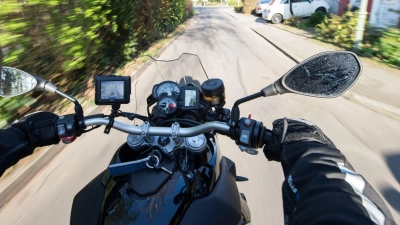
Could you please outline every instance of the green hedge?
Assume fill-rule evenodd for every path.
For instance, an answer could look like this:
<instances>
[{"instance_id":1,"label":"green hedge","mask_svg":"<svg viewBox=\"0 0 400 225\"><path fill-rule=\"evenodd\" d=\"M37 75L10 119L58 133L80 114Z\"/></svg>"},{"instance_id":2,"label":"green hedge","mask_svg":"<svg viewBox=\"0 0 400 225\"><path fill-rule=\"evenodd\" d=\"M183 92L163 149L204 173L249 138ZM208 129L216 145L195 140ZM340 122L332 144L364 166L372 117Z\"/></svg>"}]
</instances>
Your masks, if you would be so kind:
<instances>
[{"instance_id":1,"label":"green hedge","mask_svg":"<svg viewBox=\"0 0 400 225\"><path fill-rule=\"evenodd\" d=\"M73 94L83 94L82 90L92 87L92 76L106 72L111 73L140 54L140 52L146 49L155 41L165 36L193 14L193 4L191 0L31 0L27 1L3 0L0 4L0 42L4 55L4 65L18 68L50 80L63 90ZM0 128L20 114L24 113L26 109L14 111L22 106L36 107L42 99L51 96L38 93L31 93L24 96L20 96L12 99L0 99Z\"/></svg>"},{"instance_id":2,"label":"green hedge","mask_svg":"<svg viewBox=\"0 0 400 225\"><path fill-rule=\"evenodd\" d=\"M371 47L369 47L368 44L364 44L364 49L369 48L367 49L372 49L374 55L378 57L384 61L393 65L400 67L400 29L392 28L388 28L390 29L385 30L382 32L382 36L380 37L378 42L373 43Z\"/></svg>"},{"instance_id":3,"label":"green hedge","mask_svg":"<svg viewBox=\"0 0 400 225\"><path fill-rule=\"evenodd\" d=\"M380 60L389 64L399 67L400 65L400 29L396 28L381 29L373 28L367 23L365 28L362 46L358 53L365 56L372 57L376 57ZM325 18L322 23L316 25L317 38L323 41L329 42L348 49L354 50L353 45L355 38L356 29L358 18L358 11L352 12L350 6L348 10L342 17L331 15L330 18L326 17Z\"/></svg>"},{"instance_id":4,"label":"green hedge","mask_svg":"<svg viewBox=\"0 0 400 225\"><path fill-rule=\"evenodd\" d=\"M235 12L242 13L243 13L243 5L235 5L234 8Z\"/></svg>"},{"instance_id":5,"label":"green hedge","mask_svg":"<svg viewBox=\"0 0 400 225\"><path fill-rule=\"evenodd\" d=\"M330 17L325 17L322 23L316 25L317 37L318 39L332 43L336 44L339 46L347 48L351 48L354 42L357 23L358 11L354 12L351 11L351 6L341 17L336 15L330 15Z\"/></svg>"}]
</instances>

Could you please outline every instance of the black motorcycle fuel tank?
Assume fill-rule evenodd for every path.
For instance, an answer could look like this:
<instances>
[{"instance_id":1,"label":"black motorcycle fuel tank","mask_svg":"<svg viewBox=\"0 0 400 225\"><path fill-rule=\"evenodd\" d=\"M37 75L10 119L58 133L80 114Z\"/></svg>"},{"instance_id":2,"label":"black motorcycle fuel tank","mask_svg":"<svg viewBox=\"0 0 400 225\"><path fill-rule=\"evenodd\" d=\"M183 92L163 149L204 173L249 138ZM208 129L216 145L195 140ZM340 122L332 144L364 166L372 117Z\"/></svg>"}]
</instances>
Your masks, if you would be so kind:
<instances>
[{"instance_id":1,"label":"black motorcycle fuel tank","mask_svg":"<svg viewBox=\"0 0 400 225\"><path fill-rule=\"evenodd\" d=\"M177 170L171 175L162 170L156 171L149 169L122 176L108 176L106 172L102 182L106 182L106 190L99 219L99 224L196 224L197 219L193 217L193 210L206 209L213 205L220 208L207 216L212 225L221 215L227 215L226 221L233 220L239 223L241 215L240 206L240 201L235 180L236 173L234 163L225 157L221 157L220 153L214 144L213 156L205 167L199 168L193 176L189 177L184 172ZM125 150L130 150L128 145L124 144L119 149L110 164L116 163ZM224 177L220 180L218 177ZM208 211L202 210L203 213Z\"/></svg>"},{"instance_id":2,"label":"black motorcycle fuel tank","mask_svg":"<svg viewBox=\"0 0 400 225\"><path fill-rule=\"evenodd\" d=\"M103 182L106 186L106 193L103 201L100 219L100 224L167 224L174 218L175 214L183 208L183 204L188 201L187 196L188 178L181 172L177 170L171 175L165 171L147 168L124 175L110 176L107 171L104 175ZM138 155L135 155L131 148L125 143L117 151L110 164L114 164L131 160L137 160ZM163 157L162 163L168 170L173 171L177 166L167 157Z\"/></svg>"}]
</instances>

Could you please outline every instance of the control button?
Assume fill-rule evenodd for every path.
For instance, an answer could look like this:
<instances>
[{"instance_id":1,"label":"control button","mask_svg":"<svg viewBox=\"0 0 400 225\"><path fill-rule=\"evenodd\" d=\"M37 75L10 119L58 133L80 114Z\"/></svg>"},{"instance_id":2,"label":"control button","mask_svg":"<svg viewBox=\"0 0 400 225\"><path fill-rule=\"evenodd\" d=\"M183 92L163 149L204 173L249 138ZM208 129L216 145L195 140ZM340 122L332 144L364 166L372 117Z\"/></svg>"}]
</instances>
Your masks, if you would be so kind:
<instances>
[{"instance_id":1,"label":"control button","mask_svg":"<svg viewBox=\"0 0 400 225\"><path fill-rule=\"evenodd\" d=\"M66 135L66 131L65 126L64 124L61 124L57 126L58 136L62 136Z\"/></svg>"},{"instance_id":2,"label":"control button","mask_svg":"<svg viewBox=\"0 0 400 225\"><path fill-rule=\"evenodd\" d=\"M257 155L258 153L258 151L253 148L246 147L244 146L238 145L241 151L244 152L245 152L252 155Z\"/></svg>"},{"instance_id":3,"label":"control button","mask_svg":"<svg viewBox=\"0 0 400 225\"><path fill-rule=\"evenodd\" d=\"M244 144L247 144L248 146L249 142L249 138L250 132L246 130L242 130L240 136L240 142Z\"/></svg>"},{"instance_id":4,"label":"control button","mask_svg":"<svg viewBox=\"0 0 400 225\"><path fill-rule=\"evenodd\" d=\"M246 118L244 121L244 125L247 127L250 127L251 125L251 119Z\"/></svg>"},{"instance_id":5,"label":"control button","mask_svg":"<svg viewBox=\"0 0 400 225\"><path fill-rule=\"evenodd\" d=\"M70 132L72 130L73 126L72 124L68 123L67 124L67 128Z\"/></svg>"}]
</instances>

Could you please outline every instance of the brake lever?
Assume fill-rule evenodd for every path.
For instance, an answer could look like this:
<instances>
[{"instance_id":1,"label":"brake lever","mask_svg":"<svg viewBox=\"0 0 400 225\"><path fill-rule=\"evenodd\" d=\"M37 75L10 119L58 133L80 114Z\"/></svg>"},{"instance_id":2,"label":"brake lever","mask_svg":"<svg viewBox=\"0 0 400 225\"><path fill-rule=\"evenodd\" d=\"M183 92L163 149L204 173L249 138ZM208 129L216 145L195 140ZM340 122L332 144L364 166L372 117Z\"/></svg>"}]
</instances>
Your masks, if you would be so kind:
<instances>
[{"instance_id":1,"label":"brake lever","mask_svg":"<svg viewBox=\"0 0 400 225\"><path fill-rule=\"evenodd\" d=\"M257 150L253 148L247 147L240 145L238 145L240 150L243 152L245 152L251 155L258 155L258 151Z\"/></svg>"}]
</instances>

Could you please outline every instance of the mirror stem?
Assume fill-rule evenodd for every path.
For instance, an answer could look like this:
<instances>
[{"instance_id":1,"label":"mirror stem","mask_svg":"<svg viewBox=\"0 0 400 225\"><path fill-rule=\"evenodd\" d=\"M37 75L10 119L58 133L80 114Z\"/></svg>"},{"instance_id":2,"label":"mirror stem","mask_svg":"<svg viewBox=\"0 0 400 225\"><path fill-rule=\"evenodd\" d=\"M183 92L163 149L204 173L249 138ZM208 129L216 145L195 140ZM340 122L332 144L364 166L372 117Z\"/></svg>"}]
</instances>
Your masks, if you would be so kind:
<instances>
[{"instance_id":1,"label":"mirror stem","mask_svg":"<svg viewBox=\"0 0 400 225\"><path fill-rule=\"evenodd\" d=\"M240 115L239 104L255 99L263 96L262 93L263 92L259 92L246 97L240 99L235 102L233 107L232 109L231 116L232 126L235 126L238 121L239 121Z\"/></svg>"},{"instance_id":2,"label":"mirror stem","mask_svg":"<svg viewBox=\"0 0 400 225\"><path fill-rule=\"evenodd\" d=\"M74 98L63 92L58 89L54 92L61 96L66 98L73 102L75 105L75 112L78 124L81 129L81 130L86 129L86 127L84 123L84 118L83 109L79 102ZM78 135L80 135L79 133Z\"/></svg>"},{"instance_id":3,"label":"mirror stem","mask_svg":"<svg viewBox=\"0 0 400 225\"><path fill-rule=\"evenodd\" d=\"M54 92L57 93L59 95L68 99L76 104L79 104L77 100L74 98L63 92L58 89Z\"/></svg>"},{"instance_id":4,"label":"mirror stem","mask_svg":"<svg viewBox=\"0 0 400 225\"><path fill-rule=\"evenodd\" d=\"M261 92L259 92L254 94L253 94L240 99L235 102L233 108L238 108L238 105L251 100L258 98L263 96Z\"/></svg>"}]
</instances>

